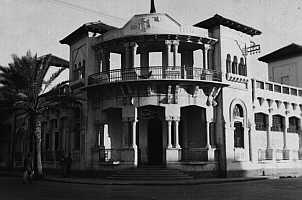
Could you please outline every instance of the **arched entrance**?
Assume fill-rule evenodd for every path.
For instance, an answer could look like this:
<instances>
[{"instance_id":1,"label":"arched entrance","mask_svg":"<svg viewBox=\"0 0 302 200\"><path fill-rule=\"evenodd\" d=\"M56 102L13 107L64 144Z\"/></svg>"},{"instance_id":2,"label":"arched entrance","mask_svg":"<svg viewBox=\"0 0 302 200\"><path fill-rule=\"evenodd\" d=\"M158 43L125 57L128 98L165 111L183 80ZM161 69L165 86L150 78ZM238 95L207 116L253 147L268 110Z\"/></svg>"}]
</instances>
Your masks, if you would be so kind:
<instances>
[{"instance_id":1,"label":"arched entrance","mask_svg":"<svg viewBox=\"0 0 302 200\"><path fill-rule=\"evenodd\" d=\"M148 154L147 152L148 160L148 164L155 165L162 164L163 162L163 144L162 127L162 123L160 119L156 118L153 118L148 120L148 134L147 132L148 138Z\"/></svg>"}]
</instances>

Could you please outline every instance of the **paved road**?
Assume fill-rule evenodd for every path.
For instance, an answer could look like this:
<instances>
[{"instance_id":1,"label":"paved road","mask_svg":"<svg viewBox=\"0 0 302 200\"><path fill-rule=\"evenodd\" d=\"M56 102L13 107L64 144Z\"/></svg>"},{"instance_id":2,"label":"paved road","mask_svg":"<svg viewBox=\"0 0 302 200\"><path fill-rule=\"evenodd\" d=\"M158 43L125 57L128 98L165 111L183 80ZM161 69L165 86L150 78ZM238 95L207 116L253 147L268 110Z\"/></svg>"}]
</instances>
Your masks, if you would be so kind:
<instances>
[{"instance_id":1,"label":"paved road","mask_svg":"<svg viewBox=\"0 0 302 200\"><path fill-rule=\"evenodd\" d=\"M302 178L292 179L268 180L245 182L240 182L213 184L209 184L177 186L133 186L129 185L125 186L112 186L108 185L104 186L96 185L74 184L66 183L44 182L45 181L35 182L31 185L23 185L20 178L0 177L0 200L33 200L37 199L40 200L69 199L75 200L79 199L92 200L115 199L132 200L148 200L171 199L175 200L179 199L183 200L190 199L216 199L225 200L229 199L233 200L240 199L248 200L250 199L257 200L286 199L284 200L302 199Z\"/></svg>"}]
</instances>

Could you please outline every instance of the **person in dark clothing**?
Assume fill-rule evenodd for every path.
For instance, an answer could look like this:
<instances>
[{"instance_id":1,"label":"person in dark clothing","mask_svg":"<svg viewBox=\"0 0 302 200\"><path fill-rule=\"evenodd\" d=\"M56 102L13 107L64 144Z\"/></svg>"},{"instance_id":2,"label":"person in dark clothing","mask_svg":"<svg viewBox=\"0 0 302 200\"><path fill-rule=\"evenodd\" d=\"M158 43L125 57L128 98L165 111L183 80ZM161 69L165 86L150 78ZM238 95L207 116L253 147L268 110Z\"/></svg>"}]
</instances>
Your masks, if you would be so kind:
<instances>
[{"instance_id":1,"label":"person in dark clothing","mask_svg":"<svg viewBox=\"0 0 302 200\"><path fill-rule=\"evenodd\" d=\"M32 178L34 173L33 168L33 162L31 156L31 155L29 152L27 156L24 160L24 170L23 179L23 183L29 183L27 182L31 183L32 182Z\"/></svg>"},{"instance_id":2,"label":"person in dark clothing","mask_svg":"<svg viewBox=\"0 0 302 200\"><path fill-rule=\"evenodd\" d=\"M65 158L66 173L66 177L70 177L71 173L71 166L72 162L71 153L70 154L69 152L68 157Z\"/></svg>"}]
</instances>

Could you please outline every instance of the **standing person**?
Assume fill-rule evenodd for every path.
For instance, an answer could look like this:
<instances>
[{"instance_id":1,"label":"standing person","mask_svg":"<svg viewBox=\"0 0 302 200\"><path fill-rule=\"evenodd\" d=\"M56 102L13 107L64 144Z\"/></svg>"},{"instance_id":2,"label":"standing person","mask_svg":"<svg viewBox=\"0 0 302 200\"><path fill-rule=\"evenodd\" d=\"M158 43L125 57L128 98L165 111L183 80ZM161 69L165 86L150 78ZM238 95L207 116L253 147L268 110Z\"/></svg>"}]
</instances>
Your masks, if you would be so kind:
<instances>
[{"instance_id":1,"label":"standing person","mask_svg":"<svg viewBox=\"0 0 302 200\"><path fill-rule=\"evenodd\" d=\"M72 162L71 153L69 153L67 158L65 159L66 169L66 176L69 177L70 177L71 171L71 166Z\"/></svg>"},{"instance_id":2,"label":"standing person","mask_svg":"<svg viewBox=\"0 0 302 200\"><path fill-rule=\"evenodd\" d=\"M33 172L33 162L31 156L31 155L29 152L27 156L24 160L24 170L23 179L23 183L29 183L27 182L31 183L32 182Z\"/></svg>"}]
</instances>

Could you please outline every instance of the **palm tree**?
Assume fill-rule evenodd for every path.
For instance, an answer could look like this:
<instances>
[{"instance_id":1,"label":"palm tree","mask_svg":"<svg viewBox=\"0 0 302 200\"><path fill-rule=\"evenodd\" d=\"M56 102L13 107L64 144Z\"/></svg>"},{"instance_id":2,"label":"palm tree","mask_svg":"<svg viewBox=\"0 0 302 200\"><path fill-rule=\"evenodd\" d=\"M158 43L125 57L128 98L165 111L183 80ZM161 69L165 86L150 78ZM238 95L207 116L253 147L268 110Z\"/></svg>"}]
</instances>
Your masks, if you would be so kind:
<instances>
[{"instance_id":1,"label":"palm tree","mask_svg":"<svg viewBox=\"0 0 302 200\"><path fill-rule=\"evenodd\" d=\"M36 163L35 164L38 176L42 177L43 174L41 158L41 123L39 119L39 116L46 107L56 102L66 103L66 101L71 101L80 102L72 96L70 92L64 94L56 92L62 84L59 84L48 92L48 96L52 96L45 101L45 95L42 95L51 85L54 81L68 66L68 62L55 56L49 55L51 54L41 57L37 57L37 55L32 55L30 51L28 51L25 56L19 57L16 55L12 55L13 62L9 63L7 67L0 66L0 88L0 92L4 98L3 98L6 103L3 104L17 112L22 112L29 120L29 127L30 133L34 135L35 141L35 147L36 151L35 158ZM44 80L49 67L54 62L56 66L60 65L63 66L53 73L48 80Z\"/></svg>"}]
</instances>

